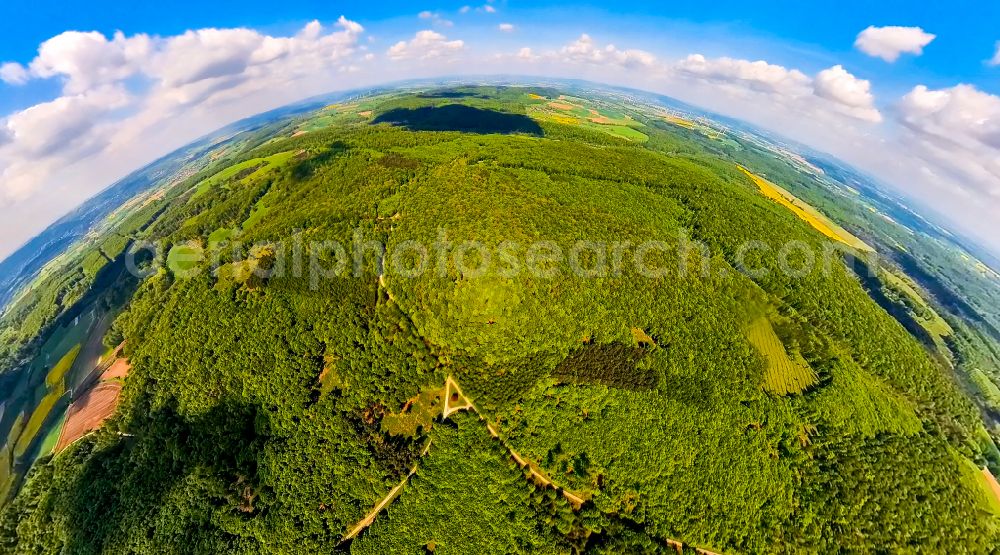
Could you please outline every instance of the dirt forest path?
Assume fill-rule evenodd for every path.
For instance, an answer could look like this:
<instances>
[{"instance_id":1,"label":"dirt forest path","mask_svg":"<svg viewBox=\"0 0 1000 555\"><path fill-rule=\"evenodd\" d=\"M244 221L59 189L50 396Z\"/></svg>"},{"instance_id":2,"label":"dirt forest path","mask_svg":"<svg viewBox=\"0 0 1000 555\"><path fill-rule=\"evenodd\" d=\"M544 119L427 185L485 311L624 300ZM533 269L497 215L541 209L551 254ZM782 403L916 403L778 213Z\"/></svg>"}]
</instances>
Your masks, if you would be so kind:
<instances>
[{"instance_id":1,"label":"dirt forest path","mask_svg":"<svg viewBox=\"0 0 1000 555\"><path fill-rule=\"evenodd\" d=\"M449 375L445 383L445 396L441 415L443 420L457 412L468 410L473 412L485 425L491 436L502 444L516 463L522 468L527 468L536 483L542 486L555 488L562 493L573 506L575 510L579 509L585 501L583 497L559 487L533 463L523 457L504 442L496 430L482 415L471 401L465 396L457 382ZM381 511L393 501L407 484L409 480L419 469L419 462L413 466L405 477L358 522L351 529L341 540L341 544L351 540L371 525ZM430 449L431 442L429 440L420 457L427 455Z\"/></svg>"},{"instance_id":2,"label":"dirt forest path","mask_svg":"<svg viewBox=\"0 0 1000 555\"><path fill-rule=\"evenodd\" d=\"M454 413L466 410L472 411L485 425L490 435L504 447L512 458L522 469L527 468L534 482L542 487L552 487L561 493L571 504L576 511L586 502L586 498L559 486L534 463L522 456L502 439L497 429L482 415L474 404L462 391L459 385L451 374L445 380L445 396L441 416L444 421ZM400 482L360 521L341 539L341 544L354 538L372 524L380 512L396 498L419 468L419 461ZM685 544L675 539L666 539L667 546L675 549L682 554ZM711 550L689 546L702 555L721 555ZM431 441L429 440L420 456L425 456L429 453Z\"/></svg>"},{"instance_id":3,"label":"dirt forest path","mask_svg":"<svg viewBox=\"0 0 1000 555\"><path fill-rule=\"evenodd\" d=\"M542 487L552 487L562 494L571 504L575 510L579 510L587 499L585 497L559 486L532 461L522 456L502 439L498 431L479 411L472 401L464 395L454 377L449 375L446 381L446 393L444 409L442 413L444 419L456 412L463 410L471 410L486 426L491 436L499 442L522 469L527 468L534 482ZM667 539L667 545L682 554L685 544L675 539ZM689 546L702 555L721 555L711 550Z\"/></svg>"},{"instance_id":4,"label":"dirt forest path","mask_svg":"<svg viewBox=\"0 0 1000 555\"><path fill-rule=\"evenodd\" d=\"M463 410L471 410L485 425L491 436L499 442L507 451L512 458L522 469L527 468L534 482L542 487L552 487L562 494L571 504L575 510L579 510L589 497L585 497L559 486L532 461L522 456L502 439L498 431L479 411L472 401L465 396L458 384L450 374L446 380L446 391L445 404L442 413L444 419L456 412ZM666 539L667 545L682 554L685 544L675 539ZM719 553L706 549L689 546L702 555L720 555Z\"/></svg>"},{"instance_id":5,"label":"dirt forest path","mask_svg":"<svg viewBox=\"0 0 1000 555\"><path fill-rule=\"evenodd\" d=\"M471 410L486 426L491 436L501 443L515 462L522 468L527 468L538 485L556 488L578 510L585 501L584 497L559 486L548 476L541 471L536 464L522 456L502 439L499 433L492 424L488 422L471 400L466 397L452 375L446 379L446 392L443 418L447 419L451 414L463 410Z\"/></svg>"},{"instance_id":6,"label":"dirt forest path","mask_svg":"<svg viewBox=\"0 0 1000 555\"><path fill-rule=\"evenodd\" d=\"M380 502L376 504L368 514L360 521L341 539L341 543L351 540L373 523L376 517L388 504L392 502L405 486L409 480L418 470L419 464L415 464L408 473ZM425 456L429 451L432 442L429 440L421 454L421 457Z\"/></svg>"}]
</instances>

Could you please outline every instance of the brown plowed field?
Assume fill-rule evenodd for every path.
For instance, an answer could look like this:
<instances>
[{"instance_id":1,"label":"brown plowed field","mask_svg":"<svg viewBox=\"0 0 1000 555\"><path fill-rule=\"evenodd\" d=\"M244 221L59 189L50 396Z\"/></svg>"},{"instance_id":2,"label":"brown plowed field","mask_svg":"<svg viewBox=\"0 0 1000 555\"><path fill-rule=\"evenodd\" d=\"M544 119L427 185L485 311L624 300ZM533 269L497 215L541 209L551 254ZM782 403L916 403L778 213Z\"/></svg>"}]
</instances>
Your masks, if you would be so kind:
<instances>
[{"instance_id":1,"label":"brown plowed field","mask_svg":"<svg viewBox=\"0 0 1000 555\"><path fill-rule=\"evenodd\" d=\"M70 405L65 423L58 440L55 451L59 452L88 433L100 427L103 422L112 415L117 405L122 384L117 381L99 383Z\"/></svg>"},{"instance_id":2,"label":"brown plowed field","mask_svg":"<svg viewBox=\"0 0 1000 555\"><path fill-rule=\"evenodd\" d=\"M131 367L126 358L117 358L110 366L110 367L101 374L100 379L102 381L118 378L123 378L127 377Z\"/></svg>"}]
</instances>

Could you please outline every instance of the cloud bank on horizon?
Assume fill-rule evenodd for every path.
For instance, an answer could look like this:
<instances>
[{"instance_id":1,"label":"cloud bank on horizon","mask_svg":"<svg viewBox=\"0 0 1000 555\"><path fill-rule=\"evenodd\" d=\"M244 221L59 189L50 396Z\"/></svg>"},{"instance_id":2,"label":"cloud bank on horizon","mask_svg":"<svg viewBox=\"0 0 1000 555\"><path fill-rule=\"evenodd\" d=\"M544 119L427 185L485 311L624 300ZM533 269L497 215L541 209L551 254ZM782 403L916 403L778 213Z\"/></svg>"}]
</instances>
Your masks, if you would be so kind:
<instances>
[{"instance_id":1,"label":"cloud bank on horizon","mask_svg":"<svg viewBox=\"0 0 1000 555\"><path fill-rule=\"evenodd\" d=\"M654 91L757 124L837 156L872 173L952 219L959 228L1000 252L1000 226L993 217L1000 206L1000 97L962 83L937 87L914 82L897 98L877 98L870 80L857 77L844 62L810 72L767 61L692 52L680 56L599 40L590 34L572 34L556 44L530 40L529 21L521 21L489 4L463 7L452 14L429 10L414 15L409 30L386 41L347 16L326 24L313 20L286 37L247 28L202 28L169 36L67 31L42 42L34 59L8 61L0 65L0 78L7 87L24 87L36 82L58 82L59 94L0 117L0 258L5 257L55 219L125 174L232 121L317 94L415 77L499 73L582 78ZM853 45L862 53L892 63L904 56L918 57L937 37L919 27L869 27L859 32ZM463 36L459 18L493 18ZM1000 44L984 65L1000 65Z\"/></svg>"}]
</instances>

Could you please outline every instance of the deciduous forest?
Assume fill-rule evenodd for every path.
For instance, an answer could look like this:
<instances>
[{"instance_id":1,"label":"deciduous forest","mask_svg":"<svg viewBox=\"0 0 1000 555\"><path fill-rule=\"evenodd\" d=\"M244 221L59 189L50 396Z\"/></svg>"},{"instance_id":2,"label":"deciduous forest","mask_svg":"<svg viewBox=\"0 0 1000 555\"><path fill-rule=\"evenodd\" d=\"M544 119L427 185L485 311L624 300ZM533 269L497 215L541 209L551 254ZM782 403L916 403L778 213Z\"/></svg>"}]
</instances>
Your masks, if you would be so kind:
<instances>
[{"instance_id":1,"label":"deciduous forest","mask_svg":"<svg viewBox=\"0 0 1000 555\"><path fill-rule=\"evenodd\" d=\"M917 271L874 230L844 215L850 212L772 153L700 124L681 125L640 100L539 87L460 87L365 95L306 114L284 117L233 139L146 200L116 214L120 222L99 244L36 282L37 292L14 303L1 323L9 376L39 355L46 336L88 305L113 315L104 344L120 345L131 366L116 413L102 428L56 454L42 452L0 514L0 550L13 553L662 553L682 545L720 553L868 551L986 553L999 546L997 506L980 468L1000 469L990 416L1000 416L1000 350L989 330L997 319L980 299L956 309L946 277ZM874 271L868 253L834 241L761 190L737 164L790 190L887 256ZM415 245L433 245L445 235L452 249L416 273ZM549 258L529 272L530 249L541 241L577 255ZM827 260L777 254L792 241ZM662 247L645 253L646 270L633 263L635 247L651 241ZM450 377L470 405L447 415L441 407L460 402ZM145 273L141 279L123 271L126 257ZM350 534L391 493L369 526ZM347 248L347 263L338 270L336 244ZM461 242L482 246L455 257ZM573 252L578 240L602 247Z\"/></svg>"}]
</instances>

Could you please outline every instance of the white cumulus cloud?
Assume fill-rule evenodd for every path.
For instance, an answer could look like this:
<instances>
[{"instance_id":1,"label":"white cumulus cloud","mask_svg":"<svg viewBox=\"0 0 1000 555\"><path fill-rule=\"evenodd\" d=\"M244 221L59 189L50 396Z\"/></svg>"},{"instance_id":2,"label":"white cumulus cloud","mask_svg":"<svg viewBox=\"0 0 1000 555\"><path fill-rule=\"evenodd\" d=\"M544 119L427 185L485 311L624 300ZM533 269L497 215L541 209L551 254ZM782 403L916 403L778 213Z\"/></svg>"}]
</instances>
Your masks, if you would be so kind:
<instances>
[{"instance_id":1,"label":"white cumulus cloud","mask_svg":"<svg viewBox=\"0 0 1000 555\"><path fill-rule=\"evenodd\" d=\"M69 31L47 40L39 47L38 56L29 64L31 75L37 78L61 77L65 79L64 91L69 94L76 94L98 85L116 82L135 74L148 59L154 48L153 39L142 34L127 38L119 31L109 41L102 33Z\"/></svg>"},{"instance_id":2,"label":"white cumulus cloud","mask_svg":"<svg viewBox=\"0 0 1000 555\"><path fill-rule=\"evenodd\" d=\"M534 53L530 47L523 47L516 53L516 58L523 61L537 61L540 57Z\"/></svg>"},{"instance_id":3,"label":"white cumulus cloud","mask_svg":"<svg viewBox=\"0 0 1000 555\"><path fill-rule=\"evenodd\" d=\"M633 49L621 50L611 43L601 47L587 34L582 34L578 39L560 49L559 54L565 61L598 64L604 64L609 63L624 67L651 66L656 62L656 57L652 54L643 50Z\"/></svg>"},{"instance_id":4,"label":"white cumulus cloud","mask_svg":"<svg viewBox=\"0 0 1000 555\"><path fill-rule=\"evenodd\" d=\"M0 206L8 207L10 203L25 199L37 189L39 181L63 165L70 164L83 157L99 151L109 144L110 139L106 132L106 116L130 105L134 99L121 87L116 85L104 85L79 94L62 96L52 101L41 103L8 116L2 125L6 141L0 141L0 177Z\"/></svg>"},{"instance_id":5,"label":"white cumulus cloud","mask_svg":"<svg viewBox=\"0 0 1000 555\"><path fill-rule=\"evenodd\" d=\"M923 48L936 38L936 35L928 33L919 27L910 27L894 26L878 27L870 26L858 34L855 43L857 48L868 55L881 58L888 62L894 62L904 53L918 55L922 54Z\"/></svg>"},{"instance_id":6,"label":"white cumulus cloud","mask_svg":"<svg viewBox=\"0 0 1000 555\"><path fill-rule=\"evenodd\" d=\"M62 83L62 95L0 117L0 206L9 211L13 205L32 206L38 217L13 229L4 228L0 251L7 251L46 222L44 218L57 216L132 169L230 121L333 88L335 74L355 71L354 61L362 51L357 44L364 28L342 17L331 29L313 21L291 37L272 36L248 29L200 29L169 37L115 34L109 38L97 32L64 32L42 43L35 58L25 65L11 61L0 66L0 77L11 87L33 80L52 79Z\"/></svg>"},{"instance_id":7,"label":"white cumulus cloud","mask_svg":"<svg viewBox=\"0 0 1000 555\"><path fill-rule=\"evenodd\" d=\"M970 85L959 85L949 88L934 90L920 84L903 97L897 108L899 120L908 132L903 138L926 159L934 163L941 173L949 175L968 188L991 197L993 203L1000 202L1000 97L981 91Z\"/></svg>"},{"instance_id":8,"label":"white cumulus cloud","mask_svg":"<svg viewBox=\"0 0 1000 555\"><path fill-rule=\"evenodd\" d=\"M693 54L673 64L669 69L675 74L685 79L707 82L736 98L746 101L756 97L775 106L809 115L824 113L828 115L846 115L853 119L878 123L883 118L875 105L869 82L855 77L839 65L822 71L813 78L798 70L760 60L753 61L725 57L710 59L700 54Z\"/></svg>"},{"instance_id":9,"label":"white cumulus cloud","mask_svg":"<svg viewBox=\"0 0 1000 555\"><path fill-rule=\"evenodd\" d=\"M0 79L6 83L16 85L23 84L29 80L30 75L27 69L19 63L13 62L8 62L6 63L0 64Z\"/></svg>"},{"instance_id":10,"label":"white cumulus cloud","mask_svg":"<svg viewBox=\"0 0 1000 555\"><path fill-rule=\"evenodd\" d=\"M474 8L469 5L464 5L458 10L460 14L467 14L473 11L480 13L494 14L497 13L497 9L492 5L488 2L488 3L483 5L479 7Z\"/></svg>"},{"instance_id":11,"label":"white cumulus cloud","mask_svg":"<svg viewBox=\"0 0 1000 555\"><path fill-rule=\"evenodd\" d=\"M418 14L419 18L430 22L434 25L440 27L453 27L453 22L442 17L439 13L426 10Z\"/></svg>"},{"instance_id":12,"label":"white cumulus cloud","mask_svg":"<svg viewBox=\"0 0 1000 555\"><path fill-rule=\"evenodd\" d=\"M254 63L266 64L288 54L289 44L281 39L266 38L254 31L247 29L204 29L196 31L190 31L168 40L164 48L151 61L150 72L160 79L165 87L177 87L207 80L242 74Z\"/></svg>"},{"instance_id":13,"label":"white cumulus cloud","mask_svg":"<svg viewBox=\"0 0 1000 555\"><path fill-rule=\"evenodd\" d=\"M425 60L450 56L462 51L465 43L461 40L448 40L446 36L431 30L423 30L416 33L410 41L399 41L387 50L387 56L393 60L405 60L412 59Z\"/></svg>"},{"instance_id":14,"label":"white cumulus cloud","mask_svg":"<svg viewBox=\"0 0 1000 555\"><path fill-rule=\"evenodd\" d=\"M836 65L817 74L813 84L814 91L816 95L841 105L853 115L861 119L876 122L883 120L881 115L874 105L874 97L871 92L871 86L868 80L860 79L848 72L840 65Z\"/></svg>"},{"instance_id":15,"label":"white cumulus cloud","mask_svg":"<svg viewBox=\"0 0 1000 555\"><path fill-rule=\"evenodd\" d=\"M996 51L993 57L987 63L992 66L1000 66L1000 40L996 44ZM0 76L2 76L2 68L0 68Z\"/></svg>"},{"instance_id":16,"label":"white cumulus cloud","mask_svg":"<svg viewBox=\"0 0 1000 555\"><path fill-rule=\"evenodd\" d=\"M800 71L769 63L763 60L753 61L723 57L715 59L709 59L700 54L693 54L675 64L674 68L682 74L693 77L726 84L738 84L757 91L781 92L791 95L800 95L809 88L809 78Z\"/></svg>"},{"instance_id":17,"label":"white cumulus cloud","mask_svg":"<svg viewBox=\"0 0 1000 555\"><path fill-rule=\"evenodd\" d=\"M80 94L63 96L51 101L35 105L8 117L5 124L13 143L21 152L32 155L47 155L61 150L64 151L83 142L89 142L89 132L100 116L128 105L131 97L121 86L103 86Z\"/></svg>"},{"instance_id":18,"label":"white cumulus cloud","mask_svg":"<svg viewBox=\"0 0 1000 555\"><path fill-rule=\"evenodd\" d=\"M512 32L515 30L515 26L513 24L507 23L502 23L498 25L498 29L503 32Z\"/></svg>"}]
</instances>

